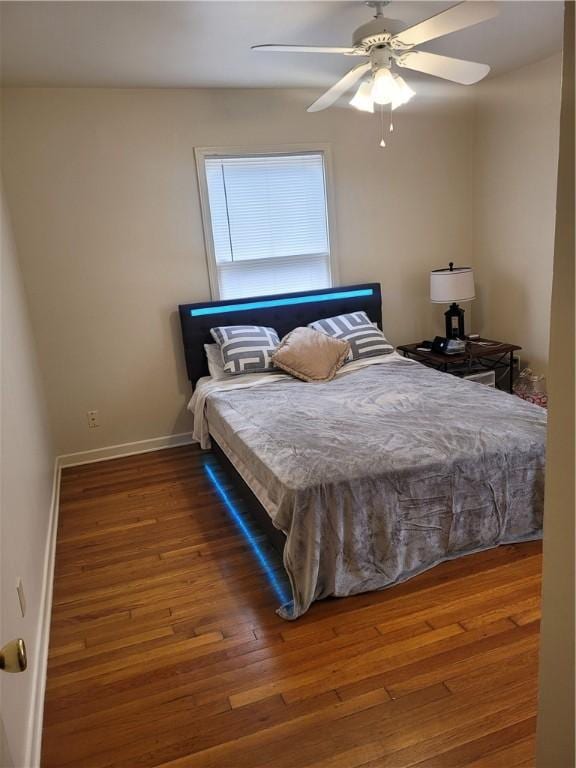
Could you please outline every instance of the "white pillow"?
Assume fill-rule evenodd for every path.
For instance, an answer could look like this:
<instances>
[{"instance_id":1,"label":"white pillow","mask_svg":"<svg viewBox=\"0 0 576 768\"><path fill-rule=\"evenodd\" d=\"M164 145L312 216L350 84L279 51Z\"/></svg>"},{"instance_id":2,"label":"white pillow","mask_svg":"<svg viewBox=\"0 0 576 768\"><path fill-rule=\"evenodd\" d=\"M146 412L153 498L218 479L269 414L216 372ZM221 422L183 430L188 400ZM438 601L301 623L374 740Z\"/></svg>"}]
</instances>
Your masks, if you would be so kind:
<instances>
[{"instance_id":1,"label":"white pillow","mask_svg":"<svg viewBox=\"0 0 576 768\"><path fill-rule=\"evenodd\" d=\"M204 349L206 354L209 372L210 375L213 379L218 380L228 378L231 374L227 373L224 369L220 347L217 343L212 344L205 344Z\"/></svg>"}]
</instances>

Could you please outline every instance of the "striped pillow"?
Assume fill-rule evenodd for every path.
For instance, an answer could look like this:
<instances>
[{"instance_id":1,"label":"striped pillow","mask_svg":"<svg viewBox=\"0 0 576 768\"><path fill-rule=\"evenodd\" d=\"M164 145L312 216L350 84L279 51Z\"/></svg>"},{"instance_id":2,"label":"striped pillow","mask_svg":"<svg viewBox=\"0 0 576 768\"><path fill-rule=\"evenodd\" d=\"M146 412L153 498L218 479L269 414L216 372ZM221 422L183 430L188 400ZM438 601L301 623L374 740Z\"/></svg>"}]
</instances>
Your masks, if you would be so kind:
<instances>
[{"instance_id":1,"label":"striped pillow","mask_svg":"<svg viewBox=\"0 0 576 768\"><path fill-rule=\"evenodd\" d=\"M348 357L348 361L393 353L393 347L387 340L384 335L369 319L365 312L360 311L320 320L310 323L310 327L335 338L348 341L350 345L350 351Z\"/></svg>"},{"instance_id":2,"label":"striped pillow","mask_svg":"<svg viewBox=\"0 0 576 768\"><path fill-rule=\"evenodd\" d=\"M250 325L214 327L210 332L215 341L219 344L222 357L224 371L230 374L239 374L269 371L273 370L272 357L279 343L279 337L273 328Z\"/></svg>"}]
</instances>

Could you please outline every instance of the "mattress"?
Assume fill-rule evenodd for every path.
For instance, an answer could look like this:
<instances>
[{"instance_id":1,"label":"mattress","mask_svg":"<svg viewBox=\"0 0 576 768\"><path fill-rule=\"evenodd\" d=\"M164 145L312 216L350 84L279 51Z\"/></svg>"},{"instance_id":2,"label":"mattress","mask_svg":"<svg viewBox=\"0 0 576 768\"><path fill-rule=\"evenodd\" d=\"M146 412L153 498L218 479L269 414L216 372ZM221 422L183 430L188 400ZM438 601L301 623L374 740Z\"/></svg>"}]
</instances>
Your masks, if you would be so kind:
<instances>
[{"instance_id":1,"label":"mattress","mask_svg":"<svg viewBox=\"0 0 576 768\"><path fill-rule=\"evenodd\" d=\"M292 587L292 601L278 610L283 618L294 619L306 612L314 600L380 589L404 580L444 560L507 543L539 538L542 530L546 417L545 411L514 396L433 370L395 355L381 363L357 366L327 383L305 383L283 375L238 377L239 381L209 381L199 384L192 403L196 435L206 448L209 430L269 513L273 523L287 535L283 562Z\"/></svg>"}]
</instances>

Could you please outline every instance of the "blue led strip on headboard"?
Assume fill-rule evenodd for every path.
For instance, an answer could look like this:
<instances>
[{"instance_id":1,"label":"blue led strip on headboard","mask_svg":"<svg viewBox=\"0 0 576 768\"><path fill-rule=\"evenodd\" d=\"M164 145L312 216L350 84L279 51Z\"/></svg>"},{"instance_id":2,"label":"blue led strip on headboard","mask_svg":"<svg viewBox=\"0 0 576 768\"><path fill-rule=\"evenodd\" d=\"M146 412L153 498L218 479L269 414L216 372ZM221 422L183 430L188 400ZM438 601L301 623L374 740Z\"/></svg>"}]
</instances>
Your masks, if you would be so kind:
<instances>
[{"instance_id":1,"label":"blue led strip on headboard","mask_svg":"<svg viewBox=\"0 0 576 768\"><path fill-rule=\"evenodd\" d=\"M224 312L232 312L263 308L268 308L328 301L340 299L360 297L373 295L373 289L365 289L351 290L321 294L316 294L298 297L292 297L248 302L235 304L210 306L189 310L192 317L217 314Z\"/></svg>"}]
</instances>

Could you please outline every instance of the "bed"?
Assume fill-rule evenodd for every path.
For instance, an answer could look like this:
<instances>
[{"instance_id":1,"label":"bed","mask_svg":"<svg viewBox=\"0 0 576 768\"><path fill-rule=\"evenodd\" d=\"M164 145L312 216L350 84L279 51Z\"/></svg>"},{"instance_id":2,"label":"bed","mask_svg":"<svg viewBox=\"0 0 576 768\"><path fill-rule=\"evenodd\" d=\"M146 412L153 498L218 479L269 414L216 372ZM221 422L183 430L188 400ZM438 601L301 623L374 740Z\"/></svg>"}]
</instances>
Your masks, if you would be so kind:
<instances>
[{"instance_id":1,"label":"bed","mask_svg":"<svg viewBox=\"0 0 576 768\"><path fill-rule=\"evenodd\" d=\"M540 538L542 530L546 411L507 393L438 372L394 353L346 364L329 383L304 383L284 374L246 374L216 381L208 378L203 344L209 342L211 326L246 323L276 327L280 337L295 327L329 316L362 310L381 328L381 297L378 283L283 296L180 306L180 314L188 373L195 390L190 405L194 418L194 436L204 449L215 448L248 494L273 544L281 550L293 597L277 611L286 620L302 616L315 600L381 589L400 582L443 561L502 544Z\"/></svg>"}]
</instances>

